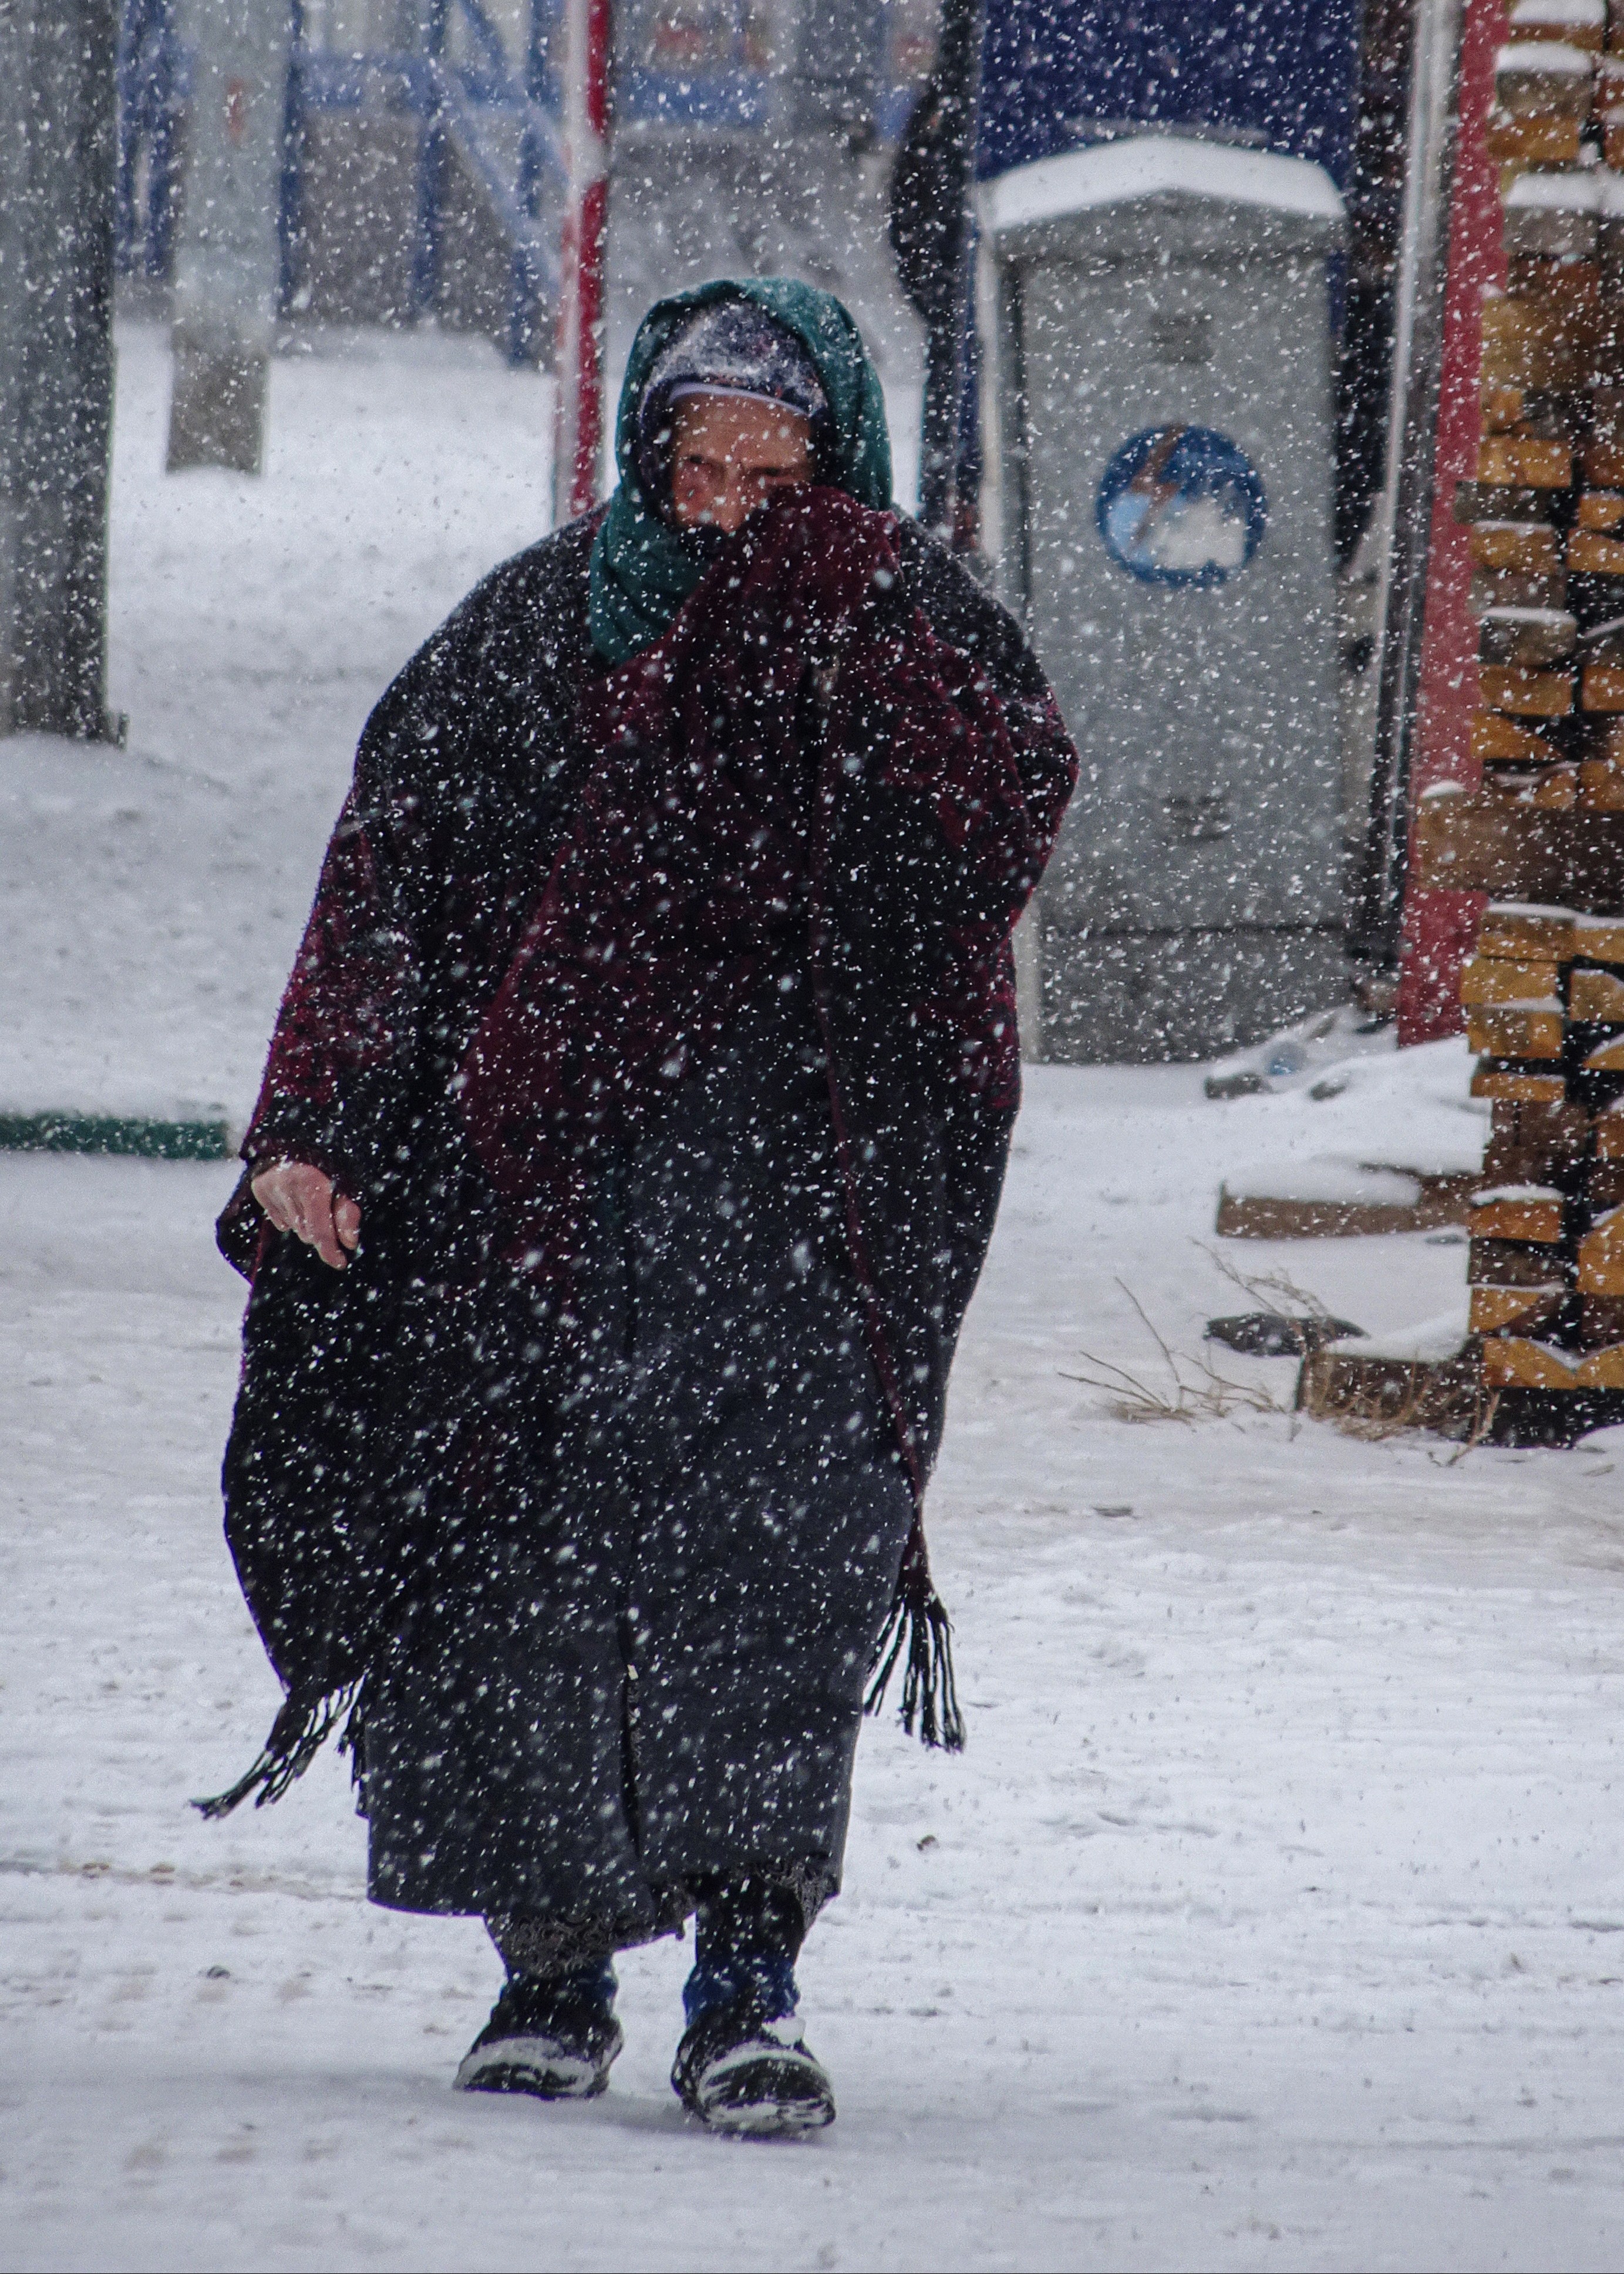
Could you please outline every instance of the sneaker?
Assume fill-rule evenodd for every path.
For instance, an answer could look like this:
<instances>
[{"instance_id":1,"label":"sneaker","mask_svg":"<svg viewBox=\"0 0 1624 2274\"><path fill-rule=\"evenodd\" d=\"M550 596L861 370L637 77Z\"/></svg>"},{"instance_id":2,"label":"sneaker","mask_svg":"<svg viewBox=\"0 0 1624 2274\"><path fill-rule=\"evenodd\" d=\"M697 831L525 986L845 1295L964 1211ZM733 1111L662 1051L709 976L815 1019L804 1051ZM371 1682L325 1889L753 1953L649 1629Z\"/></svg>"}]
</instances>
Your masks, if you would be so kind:
<instances>
[{"instance_id":1,"label":"sneaker","mask_svg":"<svg viewBox=\"0 0 1624 2274\"><path fill-rule=\"evenodd\" d=\"M613 1967L606 1961L560 1977L539 1979L517 1974L509 1978L487 2022L459 2067L455 2082L459 2090L528 2094L545 2099L590 2098L605 2090L610 2067L623 2045L623 2032L612 2007L616 1986Z\"/></svg>"},{"instance_id":2,"label":"sneaker","mask_svg":"<svg viewBox=\"0 0 1624 2274\"><path fill-rule=\"evenodd\" d=\"M827 2127L837 2113L829 2076L805 2044L801 2024L794 2013L795 1991L788 1966L729 1978L695 1969L683 1996L689 2024L677 2051L671 2081L685 2107L714 2131L752 2136L790 2135ZM782 1972L786 1982L764 1978Z\"/></svg>"}]
</instances>

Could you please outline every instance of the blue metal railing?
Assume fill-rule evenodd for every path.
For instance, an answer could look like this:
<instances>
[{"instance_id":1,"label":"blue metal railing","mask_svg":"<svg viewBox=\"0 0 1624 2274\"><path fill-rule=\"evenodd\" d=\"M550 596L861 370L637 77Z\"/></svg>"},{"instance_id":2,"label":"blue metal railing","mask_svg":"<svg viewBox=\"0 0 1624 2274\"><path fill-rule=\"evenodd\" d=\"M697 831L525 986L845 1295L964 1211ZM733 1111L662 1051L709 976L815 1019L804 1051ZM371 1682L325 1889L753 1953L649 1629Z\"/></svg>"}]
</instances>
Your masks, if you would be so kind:
<instances>
[{"instance_id":1,"label":"blue metal railing","mask_svg":"<svg viewBox=\"0 0 1624 2274\"><path fill-rule=\"evenodd\" d=\"M433 0L424 29L425 134L420 150L413 289L414 308L426 312L437 298L447 162L454 153L470 178L477 182L508 245L510 267L507 352L513 362L530 360L538 306L556 304L560 279L558 246L546 221L548 187L553 189L553 213L561 219L567 180L555 115L556 91L546 66L557 0L531 0L524 78L515 72L503 40L478 0L454 0L471 55L459 64L451 59L452 0Z\"/></svg>"},{"instance_id":2,"label":"blue metal railing","mask_svg":"<svg viewBox=\"0 0 1624 2274\"><path fill-rule=\"evenodd\" d=\"M452 156L477 185L508 249L511 265L506 348L513 360L530 359L538 310L557 297L560 258L547 212L561 210L564 169L555 117L556 88L547 61L558 0L532 0L524 71L516 72L481 0L430 0L418 49L345 55L315 49L304 40L300 0L291 0L293 36L285 115L284 159L278 216L284 308L292 298L301 222L301 149L304 120L312 110L383 110L412 115L420 130L412 267L414 312L427 312L438 298L442 227ZM119 132L116 253L120 272L165 281L172 276L183 124L190 91L189 59L179 38L175 0L124 0L118 71ZM462 54L453 60L454 28Z\"/></svg>"},{"instance_id":3,"label":"blue metal railing","mask_svg":"<svg viewBox=\"0 0 1624 2274\"><path fill-rule=\"evenodd\" d=\"M348 55L315 49L304 38L303 0L288 0L293 33L279 218L284 309L293 302L301 233L303 125L312 111L404 112L417 120L419 132L412 231L411 308L426 314L440 298L443 230L453 159L477 187L508 249L510 267L505 349L514 361L531 359L538 310L555 302L559 282L558 223L565 206L558 73L562 0L530 0L524 60L516 67L483 0L423 0L415 48ZM120 273L167 281L172 275L184 116L190 96L190 61L178 34L177 0L122 0L116 257ZM649 62L623 64L617 73L614 106L621 119L766 130L777 120L782 88L756 51L749 10L734 0L721 51L686 69L680 53L664 54L654 38ZM914 90L896 85L882 91L879 124L884 139L900 132Z\"/></svg>"}]
</instances>

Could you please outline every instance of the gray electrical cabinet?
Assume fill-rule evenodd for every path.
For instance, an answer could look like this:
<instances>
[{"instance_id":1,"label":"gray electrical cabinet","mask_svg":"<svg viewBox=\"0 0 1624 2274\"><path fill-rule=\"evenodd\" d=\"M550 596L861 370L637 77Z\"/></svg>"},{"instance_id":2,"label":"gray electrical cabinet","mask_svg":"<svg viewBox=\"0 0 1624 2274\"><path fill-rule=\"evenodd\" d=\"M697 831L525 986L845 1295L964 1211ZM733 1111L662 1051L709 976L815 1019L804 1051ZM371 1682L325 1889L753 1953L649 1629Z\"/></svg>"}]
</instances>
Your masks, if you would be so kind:
<instances>
[{"instance_id":1,"label":"gray electrical cabinet","mask_svg":"<svg viewBox=\"0 0 1624 2274\"><path fill-rule=\"evenodd\" d=\"M997 406L993 478L1005 592L1026 621L1081 753L1082 773L1034 917L1041 978L1041 1056L1088 1062L1196 1059L1249 1043L1346 993L1336 616L1331 516L1334 442L1327 266L1345 238L1342 201L1327 173L1309 161L1181 136L1139 133L1025 165L982 185L984 320Z\"/></svg>"}]
</instances>

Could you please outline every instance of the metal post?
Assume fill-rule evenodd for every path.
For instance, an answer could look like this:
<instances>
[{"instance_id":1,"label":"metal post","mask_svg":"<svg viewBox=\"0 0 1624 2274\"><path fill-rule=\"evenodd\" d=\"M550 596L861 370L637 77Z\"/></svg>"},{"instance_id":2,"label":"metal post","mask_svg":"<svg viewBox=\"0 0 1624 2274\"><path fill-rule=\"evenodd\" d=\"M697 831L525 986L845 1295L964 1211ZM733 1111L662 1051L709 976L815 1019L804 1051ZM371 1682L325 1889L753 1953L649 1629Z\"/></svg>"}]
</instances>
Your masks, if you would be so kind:
<instances>
[{"instance_id":1,"label":"metal post","mask_svg":"<svg viewBox=\"0 0 1624 2274\"><path fill-rule=\"evenodd\" d=\"M418 318L432 315L439 299L441 222L448 150L437 94L425 119L418 152L417 223L411 287L412 313ZM448 0L427 0L419 27L422 51L432 65L444 64L448 26Z\"/></svg>"},{"instance_id":2,"label":"metal post","mask_svg":"<svg viewBox=\"0 0 1624 2274\"><path fill-rule=\"evenodd\" d=\"M277 310L283 317L290 312L297 295L304 218L302 206L302 162L304 129L304 71L306 30L304 0L289 0L289 56L285 82L282 159L278 203L278 266Z\"/></svg>"},{"instance_id":3,"label":"metal post","mask_svg":"<svg viewBox=\"0 0 1624 2274\"><path fill-rule=\"evenodd\" d=\"M283 275L279 229L287 126L287 86L293 29L291 0L187 0L182 22L195 59L187 196L177 246L173 383L168 458L169 471L214 465L246 472L261 471L271 345Z\"/></svg>"},{"instance_id":4,"label":"metal post","mask_svg":"<svg viewBox=\"0 0 1624 2274\"><path fill-rule=\"evenodd\" d=\"M944 0L936 83L941 103L940 148L944 176L942 267L951 286L943 291L929 324L921 457L921 518L925 525L945 540L973 550L978 533L969 525L975 501L959 498L960 433L968 368L967 330L972 320L974 235L969 208L978 130L983 18L982 0Z\"/></svg>"},{"instance_id":5,"label":"metal post","mask_svg":"<svg viewBox=\"0 0 1624 2274\"><path fill-rule=\"evenodd\" d=\"M109 735L105 702L107 508L113 377L111 327L116 173L117 13L114 0L0 0L0 732L37 730L95 740Z\"/></svg>"},{"instance_id":6,"label":"metal post","mask_svg":"<svg viewBox=\"0 0 1624 2274\"><path fill-rule=\"evenodd\" d=\"M1421 0L1416 11L1407 135L1408 158L1395 302L1395 331L1386 477L1376 515L1380 575L1377 606L1378 724L1366 839L1349 941L1349 954L1385 973L1397 966L1409 833L1409 784L1416 724L1432 501L1432 476L1440 377L1460 20L1459 0Z\"/></svg>"},{"instance_id":7,"label":"metal post","mask_svg":"<svg viewBox=\"0 0 1624 2274\"><path fill-rule=\"evenodd\" d=\"M537 345L537 296L530 262L516 243L510 259L509 309L506 348L507 360L516 368L534 362ZM545 103L547 82L547 11L545 0L529 0L523 84L528 104L538 107ZM534 108L526 116L521 138L516 196L519 212L529 220L537 219L544 161L539 130Z\"/></svg>"},{"instance_id":8,"label":"metal post","mask_svg":"<svg viewBox=\"0 0 1624 2274\"><path fill-rule=\"evenodd\" d=\"M561 65L562 23L560 0L530 0L527 46L526 82L531 99L551 111L557 112L561 94Z\"/></svg>"},{"instance_id":9,"label":"metal post","mask_svg":"<svg viewBox=\"0 0 1624 2274\"><path fill-rule=\"evenodd\" d=\"M181 115L184 105L182 56L174 19L175 0L124 0L118 69L119 135L116 248L118 272L167 282L171 277L174 229L181 187ZM143 152L146 157L145 189L138 202Z\"/></svg>"},{"instance_id":10,"label":"metal post","mask_svg":"<svg viewBox=\"0 0 1624 2274\"><path fill-rule=\"evenodd\" d=\"M555 521L560 524L590 510L596 501L603 438L604 257L607 192L607 87L611 29L610 0L567 0L565 11L564 139L569 191L562 249L558 359L558 416L554 471Z\"/></svg>"}]
</instances>

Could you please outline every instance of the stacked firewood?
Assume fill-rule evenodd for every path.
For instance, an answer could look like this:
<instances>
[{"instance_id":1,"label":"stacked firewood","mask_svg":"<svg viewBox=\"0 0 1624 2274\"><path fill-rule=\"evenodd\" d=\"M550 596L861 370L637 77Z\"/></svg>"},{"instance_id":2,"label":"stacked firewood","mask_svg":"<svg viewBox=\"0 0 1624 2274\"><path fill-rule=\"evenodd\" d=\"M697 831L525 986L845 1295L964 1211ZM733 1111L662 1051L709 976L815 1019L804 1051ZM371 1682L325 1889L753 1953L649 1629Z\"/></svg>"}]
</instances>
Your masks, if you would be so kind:
<instances>
[{"instance_id":1,"label":"stacked firewood","mask_svg":"<svg viewBox=\"0 0 1624 2274\"><path fill-rule=\"evenodd\" d=\"M1486 140L1500 166L1507 286L1482 302L1482 433L1476 482L1460 485L1455 510L1470 524L1471 607L1479 629L1478 704L1471 728L1482 791L1437 795L1421 817L1422 881L1503 894L1490 906L1461 987L1477 1066L1473 1091L1492 1105L1485 1184L1470 1215L1470 1324L1482 1341L1485 1387L1557 1394L1624 1391L1624 0L1513 0Z\"/></svg>"},{"instance_id":2,"label":"stacked firewood","mask_svg":"<svg viewBox=\"0 0 1624 2274\"><path fill-rule=\"evenodd\" d=\"M1489 907L1462 982L1470 1043L1482 1053L1473 1088L1492 1101L1492 1129L1485 1164L1485 1188L1476 1195L1470 1220L1470 1328L1483 1337L1485 1380L1492 1389L1624 1390L1624 917L1590 916L1559 908L1501 904Z\"/></svg>"}]
</instances>

